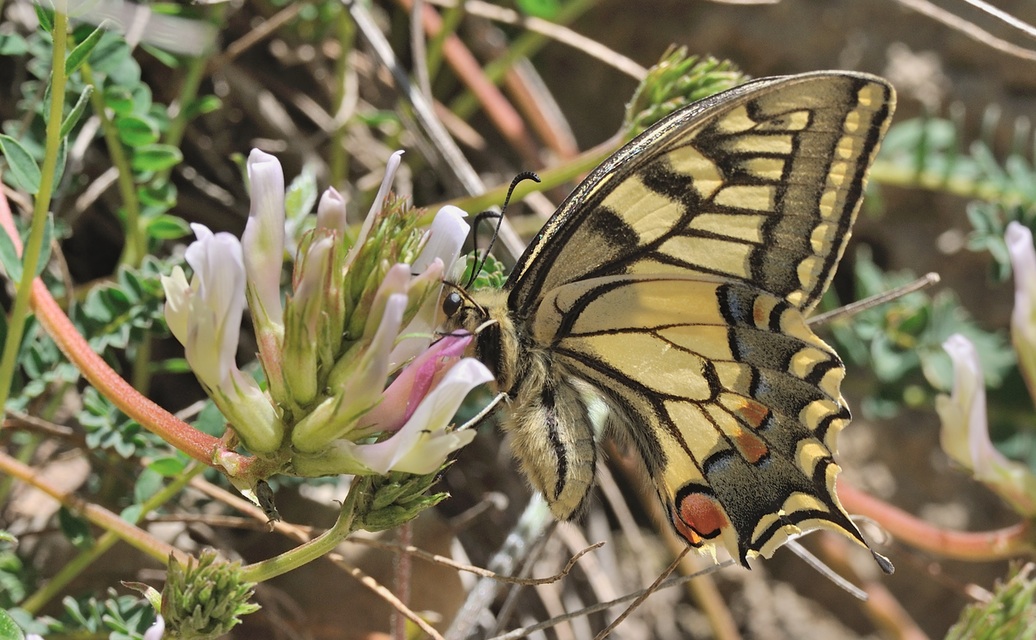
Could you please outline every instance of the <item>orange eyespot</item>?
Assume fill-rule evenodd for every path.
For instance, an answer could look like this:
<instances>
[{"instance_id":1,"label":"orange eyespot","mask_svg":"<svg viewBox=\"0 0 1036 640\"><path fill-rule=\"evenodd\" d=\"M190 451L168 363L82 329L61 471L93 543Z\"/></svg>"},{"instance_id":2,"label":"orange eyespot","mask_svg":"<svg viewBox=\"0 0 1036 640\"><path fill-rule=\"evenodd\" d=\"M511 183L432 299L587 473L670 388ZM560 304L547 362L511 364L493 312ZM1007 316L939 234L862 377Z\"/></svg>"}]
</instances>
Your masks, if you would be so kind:
<instances>
[{"instance_id":1,"label":"orange eyespot","mask_svg":"<svg viewBox=\"0 0 1036 640\"><path fill-rule=\"evenodd\" d=\"M452 291L442 300L442 310L447 317L451 318L459 312L463 305L463 300L459 293Z\"/></svg>"}]
</instances>

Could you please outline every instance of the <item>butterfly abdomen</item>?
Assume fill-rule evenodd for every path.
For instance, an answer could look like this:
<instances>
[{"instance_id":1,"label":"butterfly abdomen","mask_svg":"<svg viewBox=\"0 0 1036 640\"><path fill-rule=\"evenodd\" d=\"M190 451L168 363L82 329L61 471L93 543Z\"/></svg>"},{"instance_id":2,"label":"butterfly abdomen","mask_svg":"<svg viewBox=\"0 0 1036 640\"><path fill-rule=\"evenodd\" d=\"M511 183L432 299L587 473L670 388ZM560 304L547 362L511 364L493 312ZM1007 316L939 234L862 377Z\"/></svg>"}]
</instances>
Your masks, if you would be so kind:
<instances>
[{"instance_id":1,"label":"butterfly abdomen","mask_svg":"<svg viewBox=\"0 0 1036 640\"><path fill-rule=\"evenodd\" d=\"M587 498L593 485L597 459L594 426L588 404L586 384L572 377L551 369L554 365L546 353L534 350L522 353L524 373L512 391L511 411L504 422L504 428L512 437L513 452L532 485L544 495L555 518L566 520L579 516L587 503Z\"/></svg>"},{"instance_id":2,"label":"butterfly abdomen","mask_svg":"<svg viewBox=\"0 0 1036 640\"><path fill-rule=\"evenodd\" d=\"M506 290L478 290L470 294L469 305L461 305L455 300L443 307L449 317L444 327L447 333L470 331L475 337L474 350L476 356L494 372L497 390L507 395L511 408L503 421L503 427L512 437L512 451L533 487L544 495L555 517L566 520L578 516L583 510L594 481L596 458L593 421L587 403L593 398L588 384L557 370L548 348L532 344L528 338L529 331L519 331L521 319L516 319L505 303Z\"/></svg>"}]
</instances>

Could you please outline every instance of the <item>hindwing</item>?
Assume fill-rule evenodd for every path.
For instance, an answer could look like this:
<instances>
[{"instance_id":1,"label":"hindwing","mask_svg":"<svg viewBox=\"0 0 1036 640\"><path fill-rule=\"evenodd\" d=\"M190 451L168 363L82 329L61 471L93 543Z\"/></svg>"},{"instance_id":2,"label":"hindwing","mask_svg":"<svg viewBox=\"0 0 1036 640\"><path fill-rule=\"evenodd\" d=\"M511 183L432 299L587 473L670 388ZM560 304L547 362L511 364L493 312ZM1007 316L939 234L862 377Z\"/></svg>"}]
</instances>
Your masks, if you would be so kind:
<instances>
[{"instance_id":1,"label":"hindwing","mask_svg":"<svg viewBox=\"0 0 1036 640\"><path fill-rule=\"evenodd\" d=\"M836 435L851 417L838 391L844 372L838 355L809 329L798 307L747 284L711 279L614 276L573 283L550 290L530 324L535 341L548 347L558 375L568 375L589 382L615 413L611 422L627 425L623 432L635 443L678 532L694 547L718 541L744 560L756 552L767 556L791 536L821 527L836 529L866 544L834 496L834 482L839 469L831 455Z\"/></svg>"}]
</instances>

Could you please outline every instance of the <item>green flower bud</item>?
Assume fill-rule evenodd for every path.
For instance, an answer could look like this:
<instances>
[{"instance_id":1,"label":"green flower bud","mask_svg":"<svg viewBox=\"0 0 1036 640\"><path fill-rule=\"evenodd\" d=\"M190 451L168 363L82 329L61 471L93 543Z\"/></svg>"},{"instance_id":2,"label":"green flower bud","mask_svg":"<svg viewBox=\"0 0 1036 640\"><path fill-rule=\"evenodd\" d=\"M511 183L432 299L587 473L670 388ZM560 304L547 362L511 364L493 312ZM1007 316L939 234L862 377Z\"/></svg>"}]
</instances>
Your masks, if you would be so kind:
<instances>
[{"instance_id":1,"label":"green flower bud","mask_svg":"<svg viewBox=\"0 0 1036 640\"><path fill-rule=\"evenodd\" d=\"M240 579L241 564L221 562L215 552L206 549L198 560L192 559L185 565L181 565L174 557L170 558L166 585L163 590L161 612L172 637L188 640L218 638L226 634L240 622L240 617L259 610L259 605L249 602L254 592L254 583L245 582Z\"/></svg>"}]
</instances>

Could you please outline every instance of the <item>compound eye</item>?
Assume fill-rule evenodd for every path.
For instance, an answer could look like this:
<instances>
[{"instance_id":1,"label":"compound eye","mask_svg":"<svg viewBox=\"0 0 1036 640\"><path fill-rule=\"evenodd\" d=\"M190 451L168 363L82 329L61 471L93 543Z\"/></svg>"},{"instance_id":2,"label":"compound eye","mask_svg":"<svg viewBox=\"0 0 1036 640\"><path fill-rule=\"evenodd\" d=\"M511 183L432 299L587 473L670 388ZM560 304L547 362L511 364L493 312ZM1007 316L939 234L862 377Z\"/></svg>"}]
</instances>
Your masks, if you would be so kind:
<instances>
[{"instance_id":1,"label":"compound eye","mask_svg":"<svg viewBox=\"0 0 1036 640\"><path fill-rule=\"evenodd\" d=\"M463 305L463 300L459 293L452 291L443 300L442 305L442 309L447 318L451 318L459 312Z\"/></svg>"}]
</instances>

